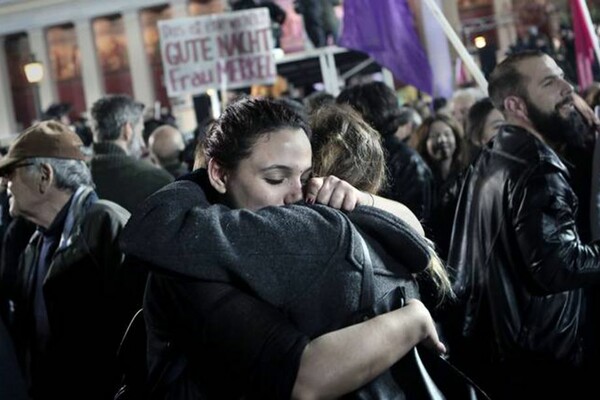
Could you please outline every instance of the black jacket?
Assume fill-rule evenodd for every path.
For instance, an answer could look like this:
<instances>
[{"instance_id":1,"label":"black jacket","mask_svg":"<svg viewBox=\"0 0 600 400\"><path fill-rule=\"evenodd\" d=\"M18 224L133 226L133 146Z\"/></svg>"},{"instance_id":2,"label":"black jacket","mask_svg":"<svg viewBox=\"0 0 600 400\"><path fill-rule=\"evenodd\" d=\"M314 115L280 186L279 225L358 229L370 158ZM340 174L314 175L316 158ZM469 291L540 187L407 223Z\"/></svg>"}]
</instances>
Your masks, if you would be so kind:
<instances>
[{"instance_id":1,"label":"black jacket","mask_svg":"<svg viewBox=\"0 0 600 400\"><path fill-rule=\"evenodd\" d=\"M428 221L430 216L433 198L433 176L430 169L422 158L419 153L394 136L392 135L384 138L384 147L386 151L386 164L388 171L388 184L386 188L380 195L400 202L407 206L417 217L421 221Z\"/></svg>"},{"instance_id":2,"label":"black jacket","mask_svg":"<svg viewBox=\"0 0 600 400\"><path fill-rule=\"evenodd\" d=\"M427 237L433 240L439 255L443 260L447 260L456 206L459 194L462 184L464 171L454 169L444 181L440 174L436 173L435 168L432 168L434 179L433 199L429 221L427 221L424 227Z\"/></svg>"},{"instance_id":3,"label":"black jacket","mask_svg":"<svg viewBox=\"0 0 600 400\"><path fill-rule=\"evenodd\" d=\"M131 212L148 196L172 181L173 177L168 172L145 161L136 159L126 154L124 150L112 142L103 142L93 144L94 155L89 165L99 198L113 201Z\"/></svg>"},{"instance_id":4,"label":"black jacket","mask_svg":"<svg viewBox=\"0 0 600 400\"><path fill-rule=\"evenodd\" d=\"M563 163L552 149L522 128L506 125L498 134L469 169L459 198L449 257L449 266L458 270L454 287L464 304L461 327L463 335L472 339L473 351L483 353L488 361L546 361L575 366L582 362L582 339L585 327L585 296L582 288L600 282L600 244L582 244L576 228L577 199L569 183L569 174Z\"/></svg>"},{"instance_id":5,"label":"black jacket","mask_svg":"<svg viewBox=\"0 0 600 400\"><path fill-rule=\"evenodd\" d=\"M50 332L48 344L43 352L35 351L34 286L43 235L38 231L32 237L22 256L17 283L18 292L15 299L15 342L22 364L36 391L31 395L35 399L107 399L115 393L117 384L116 353L119 341L129 321L141 302L144 277L126 269L123 263L123 254L118 247L118 238L129 215L125 209L111 202L96 199L92 189L81 187L73 197L65 224L58 249L52 254L50 265L42 286Z\"/></svg>"}]
</instances>

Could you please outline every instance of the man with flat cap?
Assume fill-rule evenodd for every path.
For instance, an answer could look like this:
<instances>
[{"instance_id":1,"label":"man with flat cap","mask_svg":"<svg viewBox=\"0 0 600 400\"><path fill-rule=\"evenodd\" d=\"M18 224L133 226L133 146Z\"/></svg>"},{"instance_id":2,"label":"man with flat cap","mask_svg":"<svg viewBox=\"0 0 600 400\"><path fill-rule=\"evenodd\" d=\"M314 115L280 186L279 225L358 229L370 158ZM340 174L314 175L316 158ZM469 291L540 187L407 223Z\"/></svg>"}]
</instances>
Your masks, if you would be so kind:
<instances>
[{"instance_id":1,"label":"man with flat cap","mask_svg":"<svg viewBox=\"0 0 600 400\"><path fill-rule=\"evenodd\" d=\"M119 340L129 320L141 302L140 290L135 290L141 279L125 267L118 243L120 233L129 216L128 212L117 204L99 199L94 190L90 173L80 149L83 143L67 126L55 121L45 121L32 126L21 134L11 146L6 156L0 160L0 176L9 193L11 215L20 215L36 224L37 228L21 257L13 302L13 336L32 399L111 399L117 384L115 362Z\"/></svg>"}]
</instances>

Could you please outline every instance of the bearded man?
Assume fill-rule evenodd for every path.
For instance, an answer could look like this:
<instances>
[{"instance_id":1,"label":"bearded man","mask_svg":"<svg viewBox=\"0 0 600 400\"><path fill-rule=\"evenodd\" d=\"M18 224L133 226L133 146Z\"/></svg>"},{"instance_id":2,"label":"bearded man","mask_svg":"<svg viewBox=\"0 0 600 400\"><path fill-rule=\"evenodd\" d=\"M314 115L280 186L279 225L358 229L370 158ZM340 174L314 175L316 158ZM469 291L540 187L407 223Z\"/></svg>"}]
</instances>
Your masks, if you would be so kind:
<instances>
[{"instance_id":1,"label":"bearded man","mask_svg":"<svg viewBox=\"0 0 600 400\"><path fill-rule=\"evenodd\" d=\"M454 355L493 398L579 398L589 380L584 373L584 337L587 330L585 288L600 282L600 243L583 243L576 227L577 199L570 182L569 172L558 154L566 145L576 145L583 133L578 131L584 126L578 109L574 106L572 86L564 80L564 74L552 58L541 52L525 52L510 56L497 66L490 79L489 94L494 104L504 115L507 123L470 167L458 203L448 263L456 272L454 287L462 301L459 322L463 353Z\"/></svg>"}]
</instances>

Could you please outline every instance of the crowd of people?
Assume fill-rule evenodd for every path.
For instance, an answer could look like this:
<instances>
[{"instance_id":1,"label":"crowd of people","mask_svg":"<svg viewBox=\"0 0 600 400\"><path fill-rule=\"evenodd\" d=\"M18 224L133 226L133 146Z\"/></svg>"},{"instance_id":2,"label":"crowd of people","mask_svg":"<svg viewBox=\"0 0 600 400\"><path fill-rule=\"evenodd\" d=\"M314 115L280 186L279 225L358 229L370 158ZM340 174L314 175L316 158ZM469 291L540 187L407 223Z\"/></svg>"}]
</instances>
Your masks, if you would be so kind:
<instances>
[{"instance_id":1,"label":"crowd of people","mask_svg":"<svg viewBox=\"0 0 600 400\"><path fill-rule=\"evenodd\" d=\"M464 89L428 110L399 104L395 91L379 81L344 88L338 96L318 92L301 101L246 97L231 103L216 120L207 121L198 139L188 143L172 121L144 121L144 105L125 95L108 95L91 108L89 129L75 129L64 105L48 110L45 119L22 132L1 158L0 351L0 398L5 399L153 399L424 398L419 354L436 353L463 371L481 398L583 398L598 367L600 247L592 233L600 231L596 185L600 155L595 153L598 120L593 112L598 90L577 94L556 62L544 52L528 51L511 53L489 76L489 98L474 89ZM122 357L125 345L138 345L138 387L125 373ZM132 319L143 326L140 336L131 336ZM447 398L460 398L456 393L442 393Z\"/></svg>"}]
</instances>

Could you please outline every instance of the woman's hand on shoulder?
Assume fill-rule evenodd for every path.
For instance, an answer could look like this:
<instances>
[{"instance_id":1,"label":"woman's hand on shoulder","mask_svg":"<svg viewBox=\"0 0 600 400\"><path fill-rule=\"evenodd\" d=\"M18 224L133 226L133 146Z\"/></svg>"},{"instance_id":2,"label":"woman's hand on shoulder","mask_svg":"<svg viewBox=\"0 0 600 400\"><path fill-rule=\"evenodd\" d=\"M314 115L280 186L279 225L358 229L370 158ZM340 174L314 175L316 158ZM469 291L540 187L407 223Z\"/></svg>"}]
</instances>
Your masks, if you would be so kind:
<instances>
[{"instance_id":1,"label":"woman's hand on shoulder","mask_svg":"<svg viewBox=\"0 0 600 400\"><path fill-rule=\"evenodd\" d=\"M313 177L308 180L305 187L305 201L310 204L318 203L346 211L351 211L359 205L372 205L373 201L371 195L365 192L360 191L345 181L332 175L325 177Z\"/></svg>"}]
</instances>

